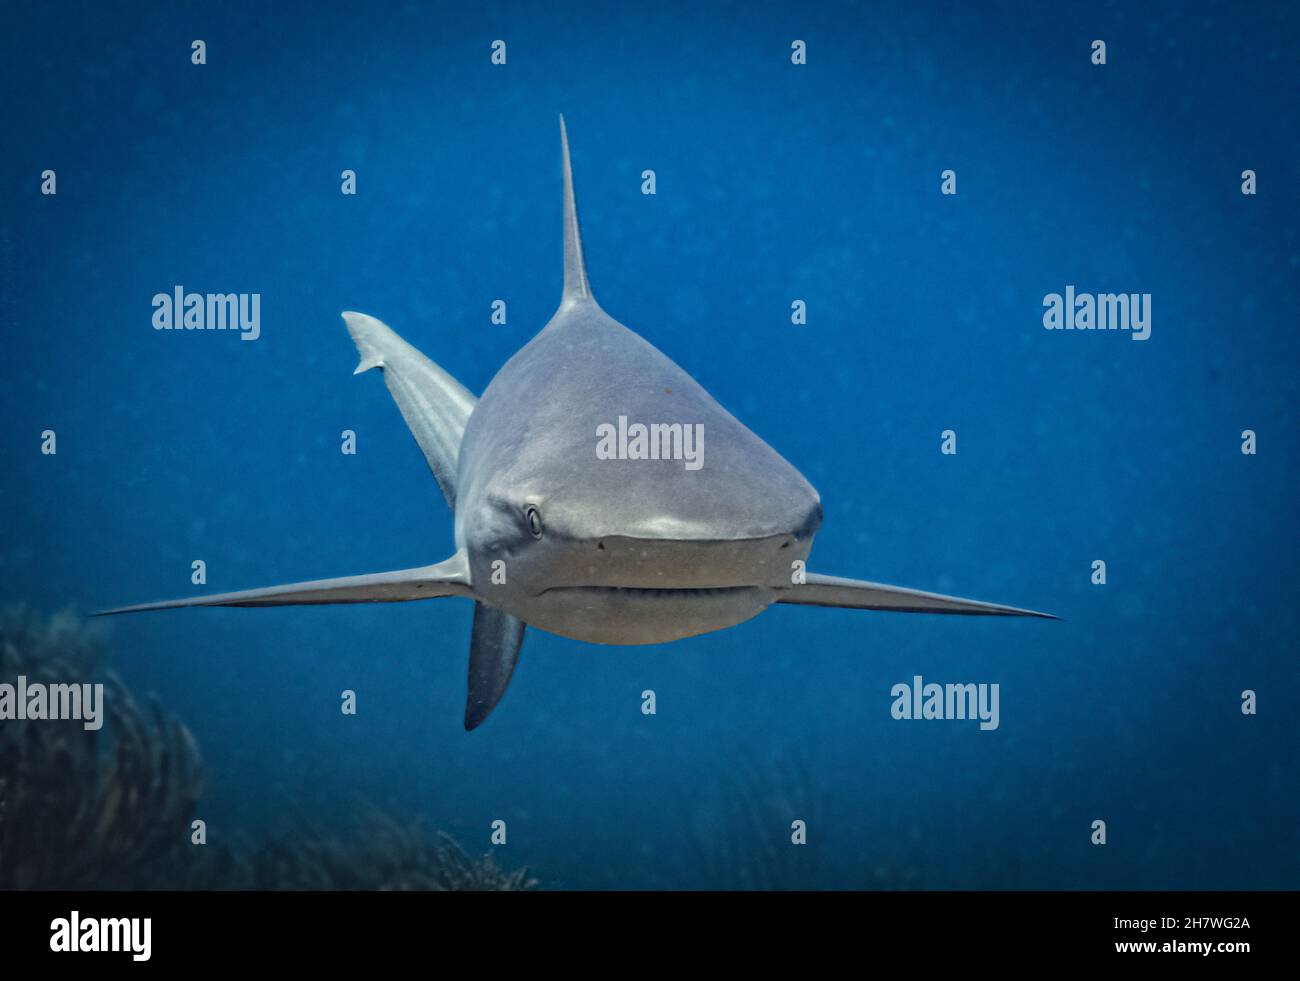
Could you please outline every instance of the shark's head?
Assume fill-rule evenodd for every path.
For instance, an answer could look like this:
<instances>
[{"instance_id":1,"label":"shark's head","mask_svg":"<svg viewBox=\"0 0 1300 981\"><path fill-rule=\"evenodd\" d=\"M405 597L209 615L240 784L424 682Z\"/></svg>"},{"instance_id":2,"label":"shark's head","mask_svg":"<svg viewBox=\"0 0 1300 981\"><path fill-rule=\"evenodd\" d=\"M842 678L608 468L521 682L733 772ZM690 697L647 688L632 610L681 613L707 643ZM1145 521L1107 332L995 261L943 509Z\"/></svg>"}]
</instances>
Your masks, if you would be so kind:
<instances>
[{"instance_id":1,"label":"shark's head","mask_svg":"<svg viewBox=\"0 0 1300 981\"><path fill-rule=\"evenodd\" d=\"M796 469L719 405L694 379L649 343L608 316L593 298L583 257L567 142L563 140L564 194L564 293L552 322L502 368L474 408L464 432L458 467L456 504L458 545L466 550L476 593L520 619L562 635L612 643L644 643L678 638L727 626L757 614L800 573L822 519L818 494ZM731 324L712 327L714 357L724 357Z\"/></svg>"},{"instance_id":2,"label":"shark's head","mask_svg":"<svg viewBox=\"0 0 1300 981\"><path fill-rule=\"evenodd\" d=\"M552 402L550 407L498 412L487 396L476 411L476 422L518 424L518 438L495 439L473 422L467 434L467 466L473 471L481 451L493 444L492 465L467 482L457 508L464 544L475 566L493 556L506 557L520 583L534 593L563 586L673 588L789 585L793 561L804 559L823 518L818 494L795 468L717 405L701 405L695 398L643 400L633 392L565 409L572 384L552 375L552 384L535 393Z\"/></svg>"},{"instance_id":3,"label":"shark's head","mask_svg":"<svg viewBox=\"0 0 1300 981\"><path fill-rule=\"evenodd\" d=\"M773 589L789 586L804 564L823 515L817 493L793 466L721 407L693 379L654 348L589 302L562 307L548 327L503 368L474 409L462 443L457 516L459 543L467 550L476 591L526 621L567 636L626 643L673 639L747 619L771 602Z\"/></svg>"}]
</instances>

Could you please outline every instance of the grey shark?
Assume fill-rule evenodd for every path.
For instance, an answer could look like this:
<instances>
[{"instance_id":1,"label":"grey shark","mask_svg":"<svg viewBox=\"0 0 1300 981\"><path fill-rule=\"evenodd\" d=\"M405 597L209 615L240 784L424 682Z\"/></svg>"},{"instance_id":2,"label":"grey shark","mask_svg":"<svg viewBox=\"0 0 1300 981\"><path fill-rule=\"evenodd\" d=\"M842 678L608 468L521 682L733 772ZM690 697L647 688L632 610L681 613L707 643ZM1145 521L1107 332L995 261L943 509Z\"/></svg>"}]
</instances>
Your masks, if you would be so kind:
<instances>
[{"instance_id":1,"label":"grey shark","mask_svg":"<svg viewBox=\"0 0 1300 981\"><path fill-rule=\"evenodd\" d=\"M644 339L606 314L594 298L585 267L567 137L562 116L564 286L559 307L545 328L507 362L479 398L377 319L349 311L342 315L361 358L355 374L378 368L454 514L456 553L438 564L405 570L292 584L118 608L108 614L186 607L398 602L452 596L474 601L465 728L480 725L503 696L518 660L526 624L573 639L606 644L651 644L694 636L748 621L774 603L906 612L1051 617L1028 610L805 571L822 515L819 496L801 473L723 408L686 372ZM707 450L696 470L673 458L601 458L596 437L622 417L647 423L698 427Z\"/></svg>"}]
</instances>

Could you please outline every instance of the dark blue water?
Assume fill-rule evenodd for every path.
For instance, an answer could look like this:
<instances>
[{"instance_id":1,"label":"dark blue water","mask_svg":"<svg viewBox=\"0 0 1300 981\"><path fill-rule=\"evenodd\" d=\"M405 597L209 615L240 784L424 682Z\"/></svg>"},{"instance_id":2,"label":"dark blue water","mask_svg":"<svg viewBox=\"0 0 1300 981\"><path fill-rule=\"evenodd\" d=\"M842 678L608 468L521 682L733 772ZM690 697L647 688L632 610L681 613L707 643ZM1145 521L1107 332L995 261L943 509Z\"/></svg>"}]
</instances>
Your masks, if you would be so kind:
<instances>
[{"instance_id":1,"label":"dark blue water","mask_svg":"<svg viewBox=\"0 0 1300 981\"><path fill-rule=\"evenodd\" d=\"M462 601L352 607L187 611L111 621L114 665L192 727L204 752L210 835L285 833L309 823L346 828L366 806L442 828L483 852L495 818L510 828L497 858L554 886L1293 887L1300 885L1297 767L1296 474L1300 17L1290 5L1086 4L689 5L436 8L412 5L50 6L9 15L0 57L5 109L0 255L5 374L0 399L0 596L53 611L188 595L195 558L216 590L428 564L453 552L451 516L377 374L350 377L356 359L339 311L377 315L477 393L553 313L561 277L558 112L568 119L589 270L601 305L679 363L818 487L826 510L812 569L1054 611L1064 623L777 607L738 628L656 648L603 648L530 631L510 693L480 731L461 730L471 608ZM174 288L262 294L262 337L152 330L151 297ZM1042 297L1070 283L1082 291L1151 293L1152 337L1043 330ZM999 683L1001 725L891 719L891 686L920 674L928 681ZM809 845L788 844L794 818L809 821ZM358 172L357 196L339 194L342 169ZM808 325L790 325L791 300L807 301ZM339 713L341 690L358 692L357 716ZM808 65L789 63L794 38L808 41ZM957 456L938 452L942 430L958 432ZM490 324L492 300L508 301L508 325ZM1093 38L1108 42L1106 66L1088 61ZM190 64L192 39L207 40L207 65ZM938 193L945 168L957 171L958 195ZM343 429L359 434L355 457L338 451ZM57 431L57 456L40 454L42 430ZM495 38L508 42L506 66L488 62ZM40 195L44 169L57 171L57 196ZM1090 844L1092 821L1107 821L1108 844ZM1258 173L1258 195L1239 193L1246 168ZM1243 690L1258 692L1258 715L1241 713ZM1241 454L1242 430L1257 431L1258 453ZM640 713L644 689L657 692L658 715ZM657 171L657 195L640 193L645 168ZM1095 559L1107 562L1107 585L1090 583Z\"/></svg>"}]
</instances>

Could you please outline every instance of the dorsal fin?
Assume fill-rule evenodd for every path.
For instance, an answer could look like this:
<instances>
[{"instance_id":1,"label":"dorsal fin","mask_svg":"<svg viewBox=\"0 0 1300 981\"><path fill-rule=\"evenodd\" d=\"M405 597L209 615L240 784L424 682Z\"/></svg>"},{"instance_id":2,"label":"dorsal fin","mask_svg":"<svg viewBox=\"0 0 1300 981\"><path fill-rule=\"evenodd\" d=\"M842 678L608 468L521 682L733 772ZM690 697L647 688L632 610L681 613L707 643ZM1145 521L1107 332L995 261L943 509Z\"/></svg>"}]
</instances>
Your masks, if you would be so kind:
<instances>
[{"instance_id":1,"label":"dorsal fin","mask_svg":"<svg viewBox=\"0 0 1300 981\"><path fill-rule=\"evenodd\" d=\"M579 223L574 190L570 155L564 118L561 113L560 124L562 147L564 190L564 280L562 303L580 299L593 299L584 262Z\"/></svg>"}]
</instances>

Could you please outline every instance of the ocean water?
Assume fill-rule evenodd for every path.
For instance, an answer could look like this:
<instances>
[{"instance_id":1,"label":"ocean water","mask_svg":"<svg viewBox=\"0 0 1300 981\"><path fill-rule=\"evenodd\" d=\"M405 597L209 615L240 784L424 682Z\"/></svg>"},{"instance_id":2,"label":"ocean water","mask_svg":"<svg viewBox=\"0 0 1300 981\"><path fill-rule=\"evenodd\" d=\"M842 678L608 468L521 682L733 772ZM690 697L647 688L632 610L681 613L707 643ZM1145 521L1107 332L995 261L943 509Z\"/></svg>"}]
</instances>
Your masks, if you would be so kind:
<instances>
[{"instance_id":1,"label":"ocean water","mask_svg":"<svg viewBox=\"0 0 1300 981\"><path fill-rule=\"evenodd\" d=\"M810 569L1052 611L1062 622L777 607L736 628L659 647L598 647L530 630L511 690L482 729L462 731L471 607L461 600L369 606L193 610L107 620L114 669L190 725L202 750L207 784L200 809L213 840L352 826L370 808L441 830L552 887L1075 888L1299 887L1296 417L1300 248L1299 16L1291 4L432 4L52 4L7 12L0 62L6 138L0 161L0 314L5 366L0 394L0 598L46 611L97 608L190 594L191 561L206 561L210 591L423 565L453 552L452 517L377 373L351 377L357 359L339 311L377 315L477 394L553 313L561 283L559 112L568 120L589 275L603 307L672 358L814 483L826 509ZM152 329L152 296L175 289L261 294L261 337ZM1044 330L1043 297L1066 290L1151 294L1151 335ZM891 687L924 681L999 684L1000 725L893 719ZM807 821L807 845L790 845L791 821ZM508 823L507 845L489 845L494 820ZM357 195L340 194L342 170L357 172ZM357 715L340 713L342 690L357 692ZM207 64L190 64L193 39L206 40ZM957 195L939 193L943 170L956 171ZM1092 40L1106 40L1107 64L1090 63ZM342 430L357 432L358 453L340 453ZM493 40L507 41L506 65L490 64ZM508 302L508 324L490 323L495 299ZM57 195L41 195L43 170L57 172ZM791 64L792 40L806 40L807 64ZM1240 193L1244 169L1257 172L1258 194ZM807 325L791 324L793 300L807 302ZM57 432L57 455L40 453L45 429Z\"/></svg>"}]
</instances>

